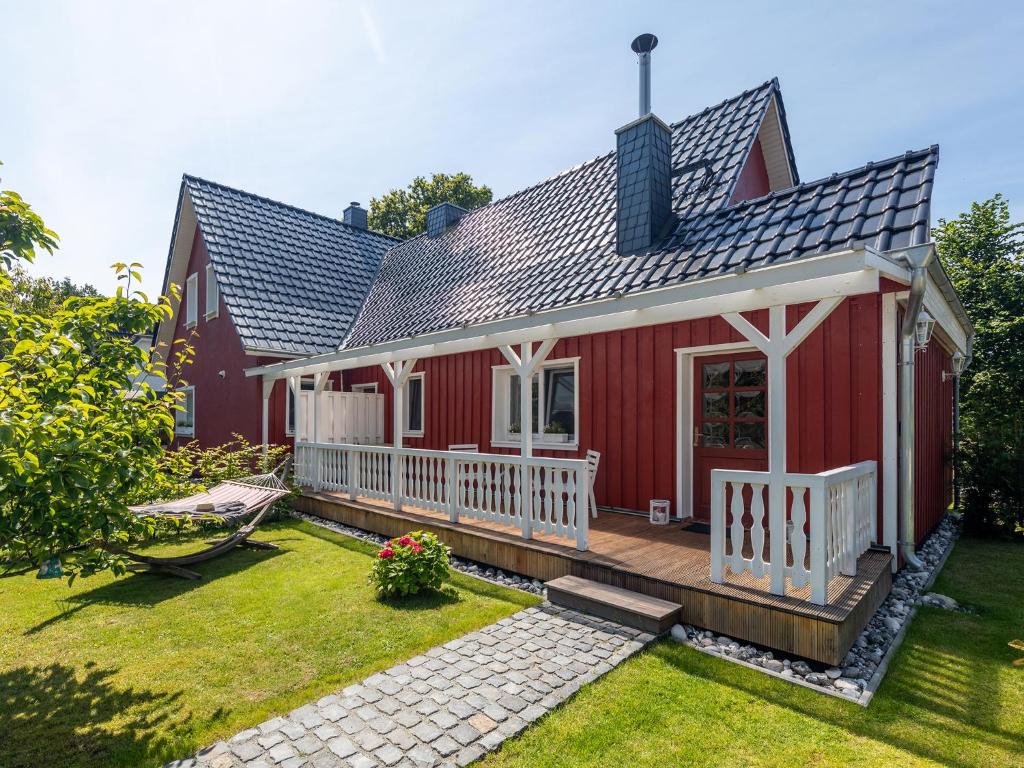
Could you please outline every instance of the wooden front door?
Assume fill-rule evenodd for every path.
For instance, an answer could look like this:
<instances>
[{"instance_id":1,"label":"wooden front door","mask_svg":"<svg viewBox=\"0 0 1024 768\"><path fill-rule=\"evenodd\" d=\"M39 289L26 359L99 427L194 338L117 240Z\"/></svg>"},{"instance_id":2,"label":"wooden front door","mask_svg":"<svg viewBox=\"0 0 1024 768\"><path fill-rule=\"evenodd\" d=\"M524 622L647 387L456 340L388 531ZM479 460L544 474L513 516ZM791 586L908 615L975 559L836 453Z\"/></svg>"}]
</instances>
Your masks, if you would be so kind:
<instances>
[{"instance_id":1,"label":"wooden front door","mask_svg":"<svg viewBox=\"0 0 1024 768\"><path fill-rule=\"evenodd\" d=\"M767 381L767 360L759 351L694 358L693 385L693 460L694 518L709 521L712 469L737 469L766 472L768 466Z\"/></svg>"}]
</instances>

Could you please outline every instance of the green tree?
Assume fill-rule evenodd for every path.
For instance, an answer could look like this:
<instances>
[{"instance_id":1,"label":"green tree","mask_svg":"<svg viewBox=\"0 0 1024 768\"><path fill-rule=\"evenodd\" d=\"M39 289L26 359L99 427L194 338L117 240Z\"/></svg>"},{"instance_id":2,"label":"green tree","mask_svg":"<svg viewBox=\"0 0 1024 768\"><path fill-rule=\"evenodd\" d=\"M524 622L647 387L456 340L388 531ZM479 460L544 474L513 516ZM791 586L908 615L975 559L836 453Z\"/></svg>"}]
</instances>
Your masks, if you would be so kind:
<instances>
[{"instance_id":1,"label":"green tree","mask_svg":"<svg viewBox=\"0 0 1024 768\"><path fill-rule=\"evenodd\" d=\"M426 212L432 206L445 202L449 202L469 210L488 204L492 199L492 190L484 185L476 186L469 174L462 172L452 175L436 173L429 178L416 176L406 189L393 189L381 197L371 199L368 217L370 229L398 238L408 239L426 231Z\"/></svg>"},{"instance_id":2,"label":"green tree","mask_svg":"<svg viewBox=\"0 0 1024 768\"><path fill-rule=\"evenodd\" d=\"M67 276L59 280L47 277L33 277L19 264L14 264L9 274L12 284L12 310L24 314L47 314L59 310L67 299L76 296L99 296L98 291L90 284L76 285Z\"/></svg>"},{"instance_id":3,"label":"green tree","mask_svg":"<svg viewBox=\"0 0 1024 768\"><path fill-rule=\"evenodd\" d=\"M961 379L961 451L957 471L963 492L963 507L967 524L975 530L1001 530L1013 533L1024 532L1024 396L1024 223L1012 223L1007 201L1000 195L974 205L952 222L940 219L933 233L941 261L976 329L972 363Z\"/></svg>"},{"instance_id":4,"label":"green tree","mask_svg":"<svg viewBox=\"0 0 1024 768\"><path fill-rule=\"evenodd\" d=\"M138 265L114 264L121 285L113 297L72 297L53 312L29 315L14 309L13 286L7 267L33 258L36 248L53 251L57 237L16 193L4 192L0 198L0 226L3 260L0 270L0 550L29 557L34 563L63 556L68 576L110 568L121 573L127 563L104 547L154 533L156 522L140 519L129 510L125 501L137 488L153 481L166 441L173 437L173 413L181 394L170 387L161 395L143 383L135 392L132 386L141 373L162 375L164 368L133 343L134 337L172 315L171 300L164 296L152 303L132 285L141 281ZM177 351L179 366L190 352L186 344Z\"/></svg>"}]
</instances>

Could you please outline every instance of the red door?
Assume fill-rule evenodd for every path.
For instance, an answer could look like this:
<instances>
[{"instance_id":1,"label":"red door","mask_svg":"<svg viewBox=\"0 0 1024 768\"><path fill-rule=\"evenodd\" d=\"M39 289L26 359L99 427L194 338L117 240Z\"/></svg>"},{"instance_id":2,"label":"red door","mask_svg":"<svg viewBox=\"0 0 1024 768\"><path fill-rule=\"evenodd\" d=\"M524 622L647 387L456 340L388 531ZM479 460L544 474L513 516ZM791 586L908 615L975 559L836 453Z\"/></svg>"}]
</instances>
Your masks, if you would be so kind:
<instances>
[{"instance_id":1,"label":"red door","mask_svg":"<svg viewBox=\"0 0 1024 768\"><path fill-rule=\"evenodd\" d=\"M712 469L738 469L765 472L768 468L767 381L767 362L765 357L757 352L697 357L694 362L693 445L694 517L703 521L709 520Z\"/></svg>"}]
</instances>

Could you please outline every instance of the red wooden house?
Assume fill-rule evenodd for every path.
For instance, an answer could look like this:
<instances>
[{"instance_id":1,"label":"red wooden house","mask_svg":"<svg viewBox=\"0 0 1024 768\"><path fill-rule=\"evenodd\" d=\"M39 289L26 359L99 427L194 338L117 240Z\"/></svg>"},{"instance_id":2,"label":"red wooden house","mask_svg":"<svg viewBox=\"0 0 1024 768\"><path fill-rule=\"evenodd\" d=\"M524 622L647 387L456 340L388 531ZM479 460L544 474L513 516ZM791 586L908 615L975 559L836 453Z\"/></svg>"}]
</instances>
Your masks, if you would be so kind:
<instances>
[{"instance_id":1,"label":"red wooden house","mask_svg":"<svg viewBox=\"0 0 1024 768\"><path fill-rule=\"evenodd\" d=\"M250 361L238 390L263 394L263 413L280 411L274 381L300 393L296 476L310 488L298 504L310 511L392 535L414 526L437 530L460 554L542 579L573 573L679 602L691 623L825 661L838 662L889 589L892 569L907 561L949 505L953 376L969 356L972 328L935 255L928 232L937 147L910 152L812 182L799 181L779 85L773 80L676 123L666 124L642 105L640 117L616 131L616 150L473 212L446 203L429 211L427 233L403 243L385 243L379 263L354 311L338 308L344 338L332 349L286 361ZM330 400L329 389L378 392L384 402L386 428L378 445L344 439L351 413ZM669 501L673 521L653 527L646 516L657 500ZM264 417L262 439L276 442L275 418ZM280 322L309 320L297 305ZM292 264L293 278L303 283L303 264ZM241 382L244 362L230 372Z\"/></svg>"}]
</instances>

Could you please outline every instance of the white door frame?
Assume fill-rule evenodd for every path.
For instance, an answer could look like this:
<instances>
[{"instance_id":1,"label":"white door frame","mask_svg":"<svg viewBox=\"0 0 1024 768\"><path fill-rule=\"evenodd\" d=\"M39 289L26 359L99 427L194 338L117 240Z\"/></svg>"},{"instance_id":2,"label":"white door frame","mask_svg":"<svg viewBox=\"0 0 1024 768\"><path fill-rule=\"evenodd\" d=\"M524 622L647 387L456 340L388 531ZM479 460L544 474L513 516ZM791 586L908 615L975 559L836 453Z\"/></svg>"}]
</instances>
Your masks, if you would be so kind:
<instances>
[{"instance_id":1,"label":"white door frame","mask_svg":"<svg viewBox=\"0 0 1024 768\"><path fill-rule=\"evenodd\" d=\"M756 351L757 347L749 341L743 341L679 348L675 348L676 366L676 495L675 513L680 519L693 517L693 455L691 438L693 427L693 364L695 358L726 353Z\"/></svg>"}]
</instances>

